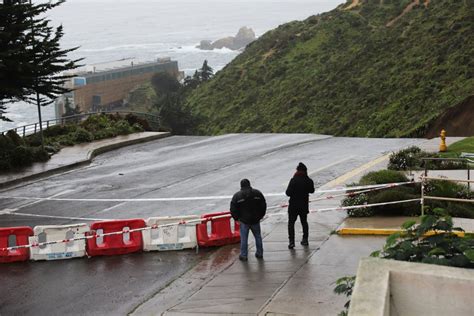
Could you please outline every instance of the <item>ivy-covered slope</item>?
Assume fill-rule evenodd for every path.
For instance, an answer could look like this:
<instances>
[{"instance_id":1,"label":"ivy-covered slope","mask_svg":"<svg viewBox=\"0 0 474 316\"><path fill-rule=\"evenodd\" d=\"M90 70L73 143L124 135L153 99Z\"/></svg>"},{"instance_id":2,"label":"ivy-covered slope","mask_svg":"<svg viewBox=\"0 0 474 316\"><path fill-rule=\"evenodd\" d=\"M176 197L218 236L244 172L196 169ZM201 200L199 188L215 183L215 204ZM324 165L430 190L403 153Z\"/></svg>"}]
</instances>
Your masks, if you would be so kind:
<instances>
[{"instance_id":1,"label":"ivy-covered slope","mask_svg":"<svg viewBox=\"0 0 474 316\"><path fill-rule=\"evenodd\" d=\"M447 109L461 102L474 93L474 0L418 0L360 0L347 3L328 13L285 24L263 35L208 82L202 85L187 98L186 105L194 114L201 117L197 133L216 134L232 132L307 132L353 136L384 137L422 136L431 123ZM352 2L360 4L351 7Z\"/></svg>"}]
</instances>

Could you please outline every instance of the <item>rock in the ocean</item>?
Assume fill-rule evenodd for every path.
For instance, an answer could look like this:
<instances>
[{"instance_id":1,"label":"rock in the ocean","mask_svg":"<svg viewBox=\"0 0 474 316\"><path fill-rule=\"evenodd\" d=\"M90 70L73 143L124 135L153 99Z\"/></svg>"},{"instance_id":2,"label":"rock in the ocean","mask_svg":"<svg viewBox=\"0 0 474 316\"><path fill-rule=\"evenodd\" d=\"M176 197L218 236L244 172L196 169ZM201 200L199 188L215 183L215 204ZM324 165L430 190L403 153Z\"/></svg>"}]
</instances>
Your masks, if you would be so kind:
<instances>
[{"instance_id":1,"label":"rock in the ocean","mask_svg":"<svg viewBox=\"0 0 474 316\"><path fill-rule=\"evenodd\" d=\"M211 50L213 49L212 42L209 40L202 40L198 46L195 46L198 48L204 50Z\"/></svg>"},{"instance_id":2,"label":"rock in the ocean","mask_svg":"<svg viewBox=\"0 0 474 316\"><path fill-rule=\"evenodd\" d=\"M223 38L211 43L211 41L206 40L202 40L198 46L195 47L205 50L220 49L225 47L234 50L238 50L244 47L256 39L255 33L251 28L245 27L241 27L235 37L231 37L233 36Z\"/></svg>"}]
</instances>

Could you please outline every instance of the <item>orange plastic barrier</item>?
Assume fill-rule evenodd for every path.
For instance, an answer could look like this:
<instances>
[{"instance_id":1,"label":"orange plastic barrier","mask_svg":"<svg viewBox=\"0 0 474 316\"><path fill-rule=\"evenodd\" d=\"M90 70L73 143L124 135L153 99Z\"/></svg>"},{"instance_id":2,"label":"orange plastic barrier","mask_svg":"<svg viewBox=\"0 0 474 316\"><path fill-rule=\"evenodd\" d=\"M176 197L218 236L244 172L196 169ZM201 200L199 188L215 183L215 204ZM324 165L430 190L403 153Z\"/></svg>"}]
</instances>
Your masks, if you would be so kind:
<instances>
[{"instance_id":1,"label":"orange plastic barrier","mask_svg":"<svg viewBox=\"0 0 474 316\"><path fill-rule=\"evenodd\" d=\"M199 246L204 247L220 246L223 245L236 243L240 241L240 228L239 223L235 220L234 227L234 231L232 231L231 226L231 219L230 212L219 212L221 213L205 214L201 216L202 222L196 225L196 232L198 244ZM224 215L229 215L229 217L213 219L211 219L212 217L221 216ZM208 232L208 222L211 222L211 230L210 235Z\"/></svg>"},{"instance_id":2,"label":"orange plastic barrier","mask_svg":"<svg viewBox=\"0 0 474 316\"><path fill-rule=\"evenodd\" d=\"M105 234L115 232L120 232L124 231L125 233L121 234L117 234L100 237L96 237L88 239L86 249L88 256L118 255L131 253L141 251L143 246L142 237L142 233L141 231L126 233L126 231L146 227L144 219L129 219L127 220L119 220L96 222L90 226L92 231L87 233L87 235ZM98 230L102 230L102 232L97 232Z\"/></svg>"},{"instance_id":3,"label":"orange plastic barrier","mask_svg":"<svg viewBox=\"0 0 474 316\"><path fill-rule=\"evenodd\" d=\"M20 246L29 244L29 236L33 236L33 229L27 226L21 227L14 227L0 228L0 262L3 263L21 261L25 261L29 260L30 254L30 248L22 248L10 250L2 249L14 246ZM9 243L9 239L15 239L10 241L10 246Z\"/></svg>"}]
</instances>

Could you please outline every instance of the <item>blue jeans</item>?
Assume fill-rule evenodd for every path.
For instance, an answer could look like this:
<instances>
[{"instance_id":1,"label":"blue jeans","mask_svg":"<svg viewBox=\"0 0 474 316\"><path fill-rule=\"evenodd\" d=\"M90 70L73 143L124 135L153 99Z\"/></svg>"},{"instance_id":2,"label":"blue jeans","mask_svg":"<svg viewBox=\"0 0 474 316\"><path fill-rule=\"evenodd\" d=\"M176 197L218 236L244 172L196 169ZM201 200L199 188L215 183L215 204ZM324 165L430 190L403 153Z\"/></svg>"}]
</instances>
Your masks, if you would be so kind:
<instances>
[{"instance_id":1,"label":"blue jeans","mask_svg":"<svg viewBox=\"0 0 474 316\"><path fill-rule=\"evenodd\" d=\"M248 241L249 229L250 231L251 229L253 236L254 234L257 251L256 249L256 255L261 256L263 256L263 246L261 234L260 223L249 225L246 224L242 222L240 222L240 233L241 239L240 252L240 256L244 257L248 257Z\"/></svg>"}]
</instances>

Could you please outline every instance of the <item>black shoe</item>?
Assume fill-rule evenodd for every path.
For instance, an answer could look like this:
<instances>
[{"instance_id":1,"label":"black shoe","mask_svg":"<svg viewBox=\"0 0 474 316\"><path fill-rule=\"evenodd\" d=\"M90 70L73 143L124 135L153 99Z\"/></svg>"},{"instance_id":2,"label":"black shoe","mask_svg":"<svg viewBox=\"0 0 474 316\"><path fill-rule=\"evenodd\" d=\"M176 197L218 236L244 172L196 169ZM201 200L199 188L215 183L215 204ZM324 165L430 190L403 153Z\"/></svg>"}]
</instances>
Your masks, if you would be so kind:
<instances>
[{"instance_id":1,"label":"black shoe","mask_svg":"<svg viewBox=\"0 0 474 316\"><path fill-rule=\"evenodd\" d=\"M304 246L308 246L309 244L307 239L303 239L305 240L302 240L300 244Z\"/></svg>"},{"instance_id":2,"label":"black shoe","mask_svg":"<svg viewBox=\"0 0 474 316\"><path fill-rule=\"evenodd\" d=\"M288 246L288 249L293 249L295 246L294 242L290 242Z\"/></svg>"},{"instance_id":3,"label":"black shoe","mask_svg":"<svg viewBox=\"0 0 474 316\"><path fill-rule=\"evenodd\" d=\"M262 259L263 257L263 255L255 254L255 257L258 259Z\"/></svg>"},{"instance_id":4,"label":"black shoe","mask_svg":"<svg viewBox=\"0 0 474 316\"><path fill-rule=\"evenodd\" d=\"M248 258L243 256L239 256L239 260L241 261L245 261L244 262L248 260Z\"/></svg>"}]
</instances>

